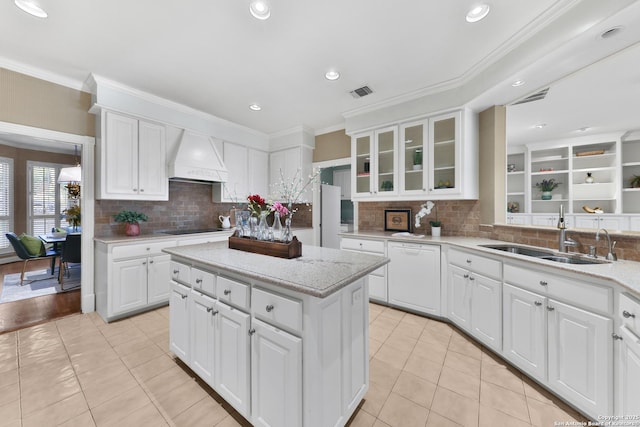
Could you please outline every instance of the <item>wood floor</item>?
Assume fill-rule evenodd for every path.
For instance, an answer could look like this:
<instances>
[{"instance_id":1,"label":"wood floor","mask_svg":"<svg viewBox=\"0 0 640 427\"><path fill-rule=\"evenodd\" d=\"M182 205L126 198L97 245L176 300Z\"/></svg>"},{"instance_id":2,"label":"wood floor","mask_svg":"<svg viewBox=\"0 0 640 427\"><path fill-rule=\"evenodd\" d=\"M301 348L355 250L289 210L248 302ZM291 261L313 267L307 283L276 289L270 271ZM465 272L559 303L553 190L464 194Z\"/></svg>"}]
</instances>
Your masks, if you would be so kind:
<instances>
[{"instance_id":1,"label":"wood floor","mask_svg":"<svg viewBox=\"0 0 640 427\"><path fill-rule=\"evenodd\" d=\"M49 321L49 320L81 312L81 293L79 289L58 294L47 295L19 301L3 303L0 304L0 334L20 329ZM4 279L4 275L7 274L19 273L22 268L22 262L17 262L0 265L0 293ZM28 267L29 271L49 268L49 261L45 259L41 261L33 261L29 262Z\"/></svg>"}]
</instances>

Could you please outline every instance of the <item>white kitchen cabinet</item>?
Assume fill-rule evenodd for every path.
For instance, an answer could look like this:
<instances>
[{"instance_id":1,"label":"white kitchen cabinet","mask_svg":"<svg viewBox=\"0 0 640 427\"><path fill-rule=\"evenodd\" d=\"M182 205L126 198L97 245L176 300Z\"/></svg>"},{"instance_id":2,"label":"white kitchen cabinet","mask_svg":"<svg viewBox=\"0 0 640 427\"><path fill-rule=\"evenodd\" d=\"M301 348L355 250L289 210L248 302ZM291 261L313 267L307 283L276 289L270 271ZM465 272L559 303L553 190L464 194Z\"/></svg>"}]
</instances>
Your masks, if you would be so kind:
<instances>
[{"instance_id":1,"label":"white kitchen cabinet","mask_svg":"<svg viewBox=\"0 0 640 427\"><path fill-rule=\"evenodd\" d=\"M613 321L608 316L612 309L612 289L598 284L586 282L555 273L508 264L504 265L504 355L509 360L589 415L611 414L613 409ZM544 349L541 356L539 348Z\"/></svg>"},{"instance_id":2,"label":"white kitchen cabinet","mask_svg":"<svg viewBox=\"0 0 640 427\"><path fill-rule=\"evenodd\" d=\"M269 158L268 153L225 141L223 144L223 159L228 172L228 180L224 183L214 183L213 188L213 202L244 203L250 194L259 194L265 196L269 194L268 185L268 178Z\"/></svg>"},{"instance_id":3,"label":"white kitchen cabinet","mask_svg":"<svg viewBox=\"0 0 640 427\"><path fill-rule=\"evenodd\" d=\"M352 187L352 198L386 197L398 194L397 147L397 126L392 126L364 134L357 135L352 138L352 170L355 175Z\"/></svg>"},{"instance_id":4,"label":"white kitchen cabinet","mask_svg":"<svg viewBox=\"0 0 640 427\"><path fill-rule=\"evenodd\" d=\"M626 293L622 293L619 298L619 317L621 325L616 336L616 342L620 344L617 362L618 368L616 373L617 385L617 398L616 413L623 415L636 415L640 414L640 372L640 300Z\"/></svg>"},{"instance_id":5,"label":"white kitchen cabinet","mask_svg":"<svg viewBox=\"0 0 640 427\"><path fill-rule=\"evenodd\" d=\"M250 338L248 334L250 327L250 315L219 301L215 307L218 312L215 357L215 369L216 373L215 388L217 392L243 416L250 418L250 394L251 390L250 379Z\"/></svg>"},{"instance_id":6,"label":"white kitchen cabinet","mask_svg":"<svg viewBox=\"0 0 640 427\"><path fill-rule=\"evenodd\" d=\"M313 149L304 146L283 149L269 153L269 193L271 194L281 189L283 183L290 186L294 180L302 186L306 184L312 172ZM310 201L312 198L310 193L311 189L308 189L301 197L301 201Z\"/></svg>"},{"instance_id":7,"label":"white kitchen cabinet","mask_svg":"<svg viewBox=\"0 0 640 427\"><path fill-rule=\"evenodd\" d=\"M190 366L192 370L210 386L214 388L215 372L215 364L214 366L217 333L216 328L216 317L218 313L215 299L196 291L192 290L189 296L190 305L189 310L189 354Z\"/></svg>"},{"instance_id":8,"label":"white kitchen cabinet","mask_svg":"<svg viewBox=\"0 0 640 427\"><path fill-rule=\"evenodd\" d=\"M340 250L352 251L375 254L382 256L386 256L386 243L382 240L374 240L350 238L342 237ZM388 264L370 273L368 277L369 281L369 296L370 300L384 303L388 302L387 283L387 272Z\"/></svg>"},{"instance_id":9,"label":"white kitchen cabinet","mask_svg":"<svg viewBox=\"0 0 640 427\"><path fill-rule=\"evenodd\" d=\"M388 303L426 314L441 316L440 297L441 293L440 266L440 247L436 245L418 244L392 241L387 244L390 261L388 268Z\"/></svg>"},{"instance_id":10,"label":"white kitchen cabinet","mask_svg":"<svg viewBox=\"0 0 640 427\"><path fill-rule=\"evenodd\" d=\"M529 225L531 218L529 215L517 214L508 214L506 217L507 224L512 225Z\"/></svg>"},{"instance_id":11,"label":"white kitchen cabinet","mask_svg":"<svg viewBox=\"0 0 640 427\"><path fill-rule=\"evenodd\" d=\"M333 173L333 185L341 187L341 200L351 200L351 174L350 169L342 169L340 170L335 170Z\"/></svg>"},{"instance_id":12,"label":"white kitchen cabinet","mask_svg":"<svg viewBox=\"0 0 640 427\"><path fill-rule=\"evenodd\" d=\"M535 226L542 226L553 227L557 226L558 221L559 217L559 214L555 214L548 213L550 214L531 214L531 224ZM570 224L568 222L569 218L565 216L565 223L569 228Z\"/></svg>"},{"instance_id":13,"label":"white kitchen cabinet","mask_svg":"<svg viewBox=\"0 0 640 427\"><path fill-rule=\"evenodd\" d=\"M565 396L581 407L590 409L589 413L598 414L612 414L612 396L613 361L612 342L613 320L561 302L550 299L547 304L548 318L548 353L549 361L548 379L550 387Z\"/></svg>"},{"instance_id":14,"label":"white kitchen cabinet","mask_svg":"<svg viewBox=\"0 0 640 427\"><path fill-rule=\"evenodd\" d=\"M164 201L168 200L168 183L166 153L166 128L162 125L153 123L107 111L103 111L101 130L102 134L98 139L97 162L99 169L96 175L97 185L97 191L96 198L101 199L136 200L157 200Z\"/></svg>"},{"instance_id":15,"label":"white kitchen cabinet","mask_svg":"<svg viewBox=\"0 0 640 427\"><path fill-rule=\"evenodd\" d=\"M189 365L190 363L189 340L189 295L190 291L188 287L173 281L171 283L170 309L170 318L172 319L169 330L170 346L170 350L179 358Z\"/></svg>"},{"instance_id":16,"label":"white kitchen cabinet","mask_svg":"<svg viewBox=\"0 0 640 427\"><path fill-rule=\"evenodd\" d=\"M302 420L302 340L295 336L259 320L255 318L252 323L252 354L251 358L252 416L254 425L268 427L295 427L303 425Z\"/></svg>"},{"instance_id":17,"label":"white kitchen cabinet","mask_svg":"<svg viewBox=\"0 0 640 427\"><path fill-rule=\"evenodd\" d=\"M546 381L546 332L547 328L546 303L546 297L505 283L503 287L503 311L504 315L503 328L503 355L509 360L532 377L540 381Z\"/></svg>"},{"instance_id":18,"label":"white kitchen cabinet","mask_svg":"<svg viewBox=\"0 0 640 427\"><path fill-rule=\"evenodd\" d=\"M496 351L500 351L502 347L502 319L501 312L502 304L501 261L487 258L454 249L449 249L448 254L448 316L453 322Z\"/></svg>"},{"instance_id":19,"label":"white kitchen cabinet","mask_svg":"<svg viewBox=\"0 0 640 427\"><path fill-rule=\"evenodd\" d=\"M152 305L164 303L169 299L169 284L166 278L170 270L170 256L165 254L166 255L156 255L148 258L147 269L147 304Z\"/></svg>"},{"instance_id":20,"label":"white kitchen cabinet","mask_svg":"<svg viewBox=\"0 0 640 427\"><path fill-rule=\"evenodd\" d=\"M428 170L429 162L429 145L428 120L421 120L421 121L400 125L399 151L399 160L400 194L411 195L426 196L429 183L429 174Z\"/></svg>"},{"instance_id":21,"label":"white kitchen cabinet","mask_svg":"<svg viewBox=\"0 0 640 427\"><path fill-rule=\"evenodd\" d=\"M573 220L576 228L588 228L597 229L604 228L610 231L617 230L629 230L628 217L617 215L608 215L586 214L584 215L573 215Z\"/></svg>"}]
</instances>

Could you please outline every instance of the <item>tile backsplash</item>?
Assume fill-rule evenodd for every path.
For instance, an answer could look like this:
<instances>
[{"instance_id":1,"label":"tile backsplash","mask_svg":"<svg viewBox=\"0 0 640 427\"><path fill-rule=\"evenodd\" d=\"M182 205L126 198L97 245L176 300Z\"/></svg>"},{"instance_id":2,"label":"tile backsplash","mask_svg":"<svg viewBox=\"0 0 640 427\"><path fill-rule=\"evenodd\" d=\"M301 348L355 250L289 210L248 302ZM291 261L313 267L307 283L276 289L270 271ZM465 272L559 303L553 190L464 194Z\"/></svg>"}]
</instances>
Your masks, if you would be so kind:
<instances>
[{"instance_id":1,"label":"tile backsplash","mask_svg":"<svg viewBox=\"0 0 640 427\"><path fill-rule=\"evenodd\" d=\"M95 235L99 237L107 237L119 235L124 235L124 224L116 223L112 217L121 210L133 210L145 213L149 217L148 221L141 224L142 233L152 233L166 230L185 229L215 228L220 226L218 215L228 215L230 210L234 208L234 203L217 203L212 201L212 185L204 184L170 181L169 186L169 201L135 201L113 200L95 200ZM310 207L300 204L293 218L293 228L311 227L311 216Z\"/></svg>"}]
</instances>

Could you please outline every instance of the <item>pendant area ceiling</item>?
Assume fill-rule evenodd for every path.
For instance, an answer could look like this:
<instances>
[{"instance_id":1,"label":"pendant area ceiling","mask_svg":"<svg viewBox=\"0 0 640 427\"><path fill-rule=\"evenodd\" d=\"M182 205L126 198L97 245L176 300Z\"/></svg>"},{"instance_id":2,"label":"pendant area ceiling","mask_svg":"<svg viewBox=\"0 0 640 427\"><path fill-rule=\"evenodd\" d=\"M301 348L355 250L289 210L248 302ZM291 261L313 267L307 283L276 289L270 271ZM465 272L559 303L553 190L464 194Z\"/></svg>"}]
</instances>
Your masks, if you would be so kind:
<instances>
[{"instance_id":1,"label":"pendant area ceiling","mask_svg":"<svg viewBox=\"0 0 640 427\"><path fill-rule=\"evenodd\" d=\"M491 0L491 12L483 21L467 23L464 15L479 2L468 0L445 1L437 0L325 0L321 2L271 0L271 18L263 21L251 17L248 0L120 1L38 0L48 14L47 20L31 17L6 0L0 4L0 66L80 88L91 73L269 134L303 125L316 130L338 127L344 123L343 113L375 105L416 92L427 93L454 89L490 70L491 66L534 38L544 39L547 26L559 24L580 6L591 3L609 13L633 2L628 0L608 1L607 10L600 0ZM368 85L374 93L356 100L349 91ZM333 82L325 79L325 73L333 69L339 71L341 77ZM497 103L514 101L516 94L496 96ZM263 109L258 112L248 109L251 103L258 103ZM544 52L531 51L531 62ZM555 47L552 39L539 46ZM530 86L520 93L536 89Z\"/></svg>"}]
</instances>

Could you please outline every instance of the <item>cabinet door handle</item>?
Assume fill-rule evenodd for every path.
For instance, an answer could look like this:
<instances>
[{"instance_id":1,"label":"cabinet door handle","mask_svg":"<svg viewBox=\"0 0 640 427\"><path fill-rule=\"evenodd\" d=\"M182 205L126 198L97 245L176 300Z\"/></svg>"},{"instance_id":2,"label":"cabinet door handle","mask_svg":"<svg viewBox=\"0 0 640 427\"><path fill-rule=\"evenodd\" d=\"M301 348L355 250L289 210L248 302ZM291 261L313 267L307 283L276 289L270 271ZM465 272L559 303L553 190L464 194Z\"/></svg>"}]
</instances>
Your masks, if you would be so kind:
<instances>
[{"instance_id":1,"label":"cabinet door handle","mask_svg":"<svg viewBox=\"0 0 640 427\"><path fill-rule=\"evenodd\" d=\"M539 281L539 284L542 286L547 286L548 284L548 282L546 281L541 281L543 280Z\"/></svg>"},{"instance_id":2,"label":"cabinet door handle","mask_svg":"<svg viewBox=\"0 0 640 427\"><path fill-rule=\"evenodd\" d=\"M198 278L197 278L195 282L198 284L202 283L202 279Z\"/></svg>"},{"instance_id":3,"label":"cabinet door handle","mask_svg":"<svg viewBox=\"0 0 640 427\"><path fill-rule=\"evenodd\" d=\"M212 316L214 316L218 314L219 312L218 310L214 310L212 313Z\"/></svg>"},{"instance_id":4,"label":"cabinet door handle","mask_svg":"<svg viewBox=\"0 0 640 427\"><path fill-rule=\"evenodd\" d=\"M185 294L181 294L181 299L186 299L187 297L187 295Z\"/></svg>"},{"instance_id":5,"label":"cabinet door handle","mask_svg":"<svg viewBox=\"0 0 640 427\"><path fill-rule=\"evenodd\" d=\"M144 192L144 189L140 189L140 192Z\"/></svg>"},{"instance_id":6,"label":"cabinet door handle","mask_svg":"<svg viewBox=\"0 0 640 427\"><path fill-rule=\"evenodd\" d=\"M537 306L541 306L542 304L543 303L539 301L536 301L533 303Z\"/></svg>"},{"instance_id":7,"label":"cabinet door handle","mask_svg":"<svg viewBox=\"0 0 640 427\"><path fill-rule=\"evenodd\" d=\"M469 279L470 281L474 281L476 279L472 276L470 276Z\"/></svg>"},{"instance_id":8,"label":"cabinet door handle","mask_svg":"<svg viewBox=\"0 0 640 427\"><path fill-rule=\"evenodd\" d=\"M623 317L628 318L636 318L636 315L625 310L622 313Z\"/></svg>"},{"instance_id":9,"label":"cabinet door handle","mask_svg":"<svg viewBox=\"0 0 640 427\"><path fill-rule=\"evenodd\" d=\"M469 274L464 274L464 276L462 276L466 279L469 278Z\"/></svg>"},{"instance_id":10,"label":"cabinet door handle","mask_svg":"<svg viewBox=\"0 0 640 427\"><path fill-rule=\"evenodd\" d=\"M206 310L209 314L211 312L213 311L213 307L207 307Z\"/></svg>"},{"instance_id":11,"label":"cabinet door handle","mask_svg":"<svg viewBox=\"0 0 640 427\"><path fill-rule=\"evenodd\" d=\"M471 259L467 259L466 262L466 263L471 264L472 262L472 260Z\"/></svg>"},{"instance_id":12,"label":"cabinet door handle","mask_svg":"<svg viewBox=\"0 0 640 427\"><path fill-rule=\"evenodd\" d=\"M252 329L249 329L248 333L250 336L254 334L256 332L254 328L250 328Z\"/></svg>"},{"instance_id":13,"label":"cabinet door handle","mask_svg":"<svg viewBox=\"0 0 640 427\"><path fill-rule=\"evenodd\" d=\"M267 312L271 312L274 308L274 306L270 304L268 305L267 305L265 309L266 309Z\"/></svg>"},{"instance_id":14,"label":"cabinet door handle","mask_svg":"<svg viewBox=\"0 0 640 427\"><path fill-rule=\"evenodd\" d=\"M174 275L179 273L179 270L173 270L173 273Z\"/></svg>"},{"instance_id":15,"label":"cabinet door handle","mask_svg":"<svg viewBox=\"0 0 640 427\"><path fill-rule=\"evenodd\" d=\"M231 290L227 289L226 289L223 291L224 295L229 295L231 292Z\"/></svg>"},{"instance_id":16,"label":"cabinet door handle","mask_svg":"<svg viewBox=\"0 0 640 427\"><path fill-rule=\"evenodd\" d=\"M623 340L623 337L620 336L615 333L612 333L612 338L615 340Z\"/></svg>"},{"instance_id":17,"label":"cabinet door handle","mask_svg":"<svg viewBox=\"0 0 640 427\"><path fill-rule=\"evenodd\" d=\"M133 188L133 191L136 192L137 192L137 188Z\"/></svg>"},{"instance_id":18,"label":"cabinet door handle","mask_svg":"<svg viewBox=\"0 0 640 427\"><path fill-rule=\"evenodd\" d=\"M547 306L547 310L550 311L554 311L555 309L555 308L551 306Z\"/></svg>"},{"instance_id":19,"label":"cabinet door handle","mask_svg":"<svg viewBox=\"0 0 640 427\"><path fill-rule=\"evenodd\" d=\"M149 263L151 264L155 261L152 260L150 260Z\"/></svg>"},{"instance_id":20,"label":"cabinet door handle","mask_svg":"<svg viewBox=\"0 0 640 427\"><path fill-rule=\"evenodd\" d=\"M147 263L148 262L144 261L143 260L142 265L146 265Z\"/></svg>"}]
</instances>

